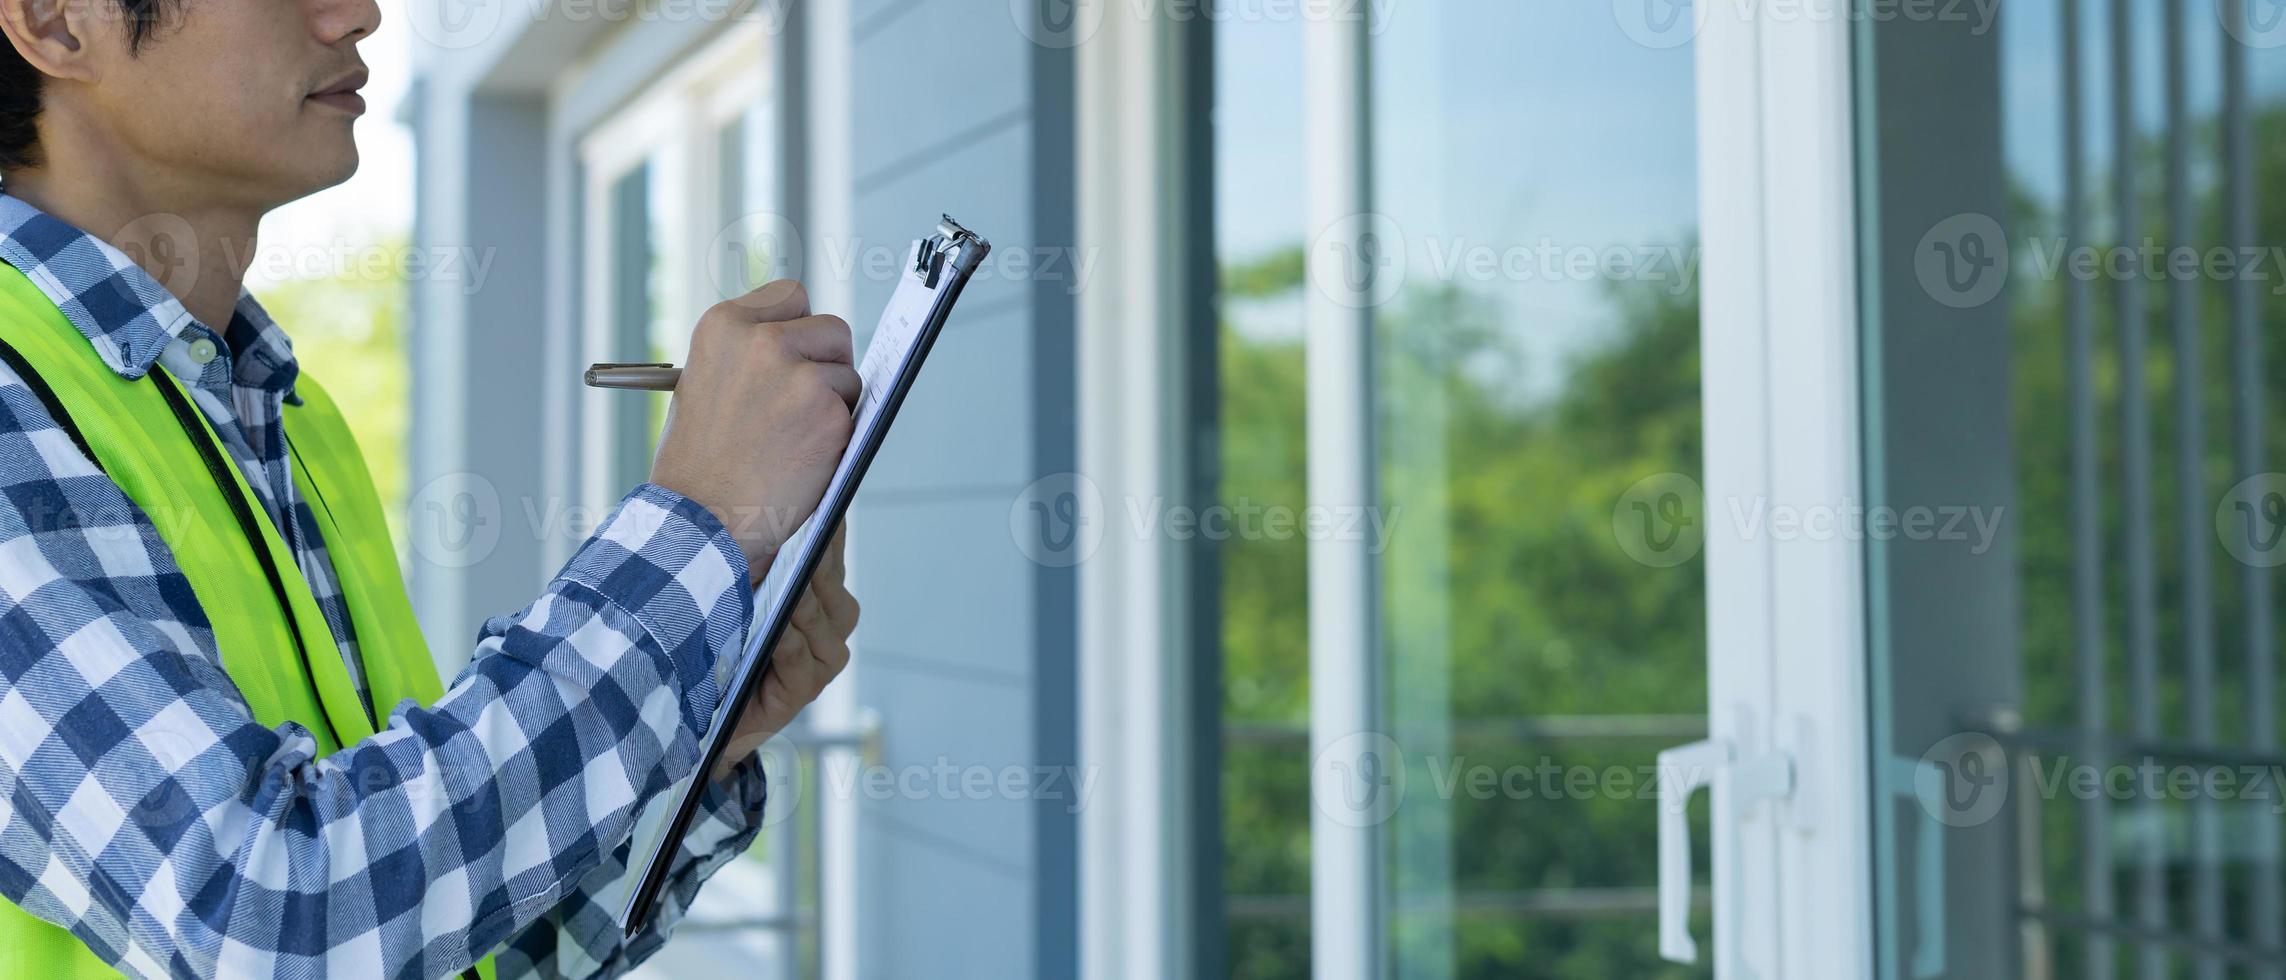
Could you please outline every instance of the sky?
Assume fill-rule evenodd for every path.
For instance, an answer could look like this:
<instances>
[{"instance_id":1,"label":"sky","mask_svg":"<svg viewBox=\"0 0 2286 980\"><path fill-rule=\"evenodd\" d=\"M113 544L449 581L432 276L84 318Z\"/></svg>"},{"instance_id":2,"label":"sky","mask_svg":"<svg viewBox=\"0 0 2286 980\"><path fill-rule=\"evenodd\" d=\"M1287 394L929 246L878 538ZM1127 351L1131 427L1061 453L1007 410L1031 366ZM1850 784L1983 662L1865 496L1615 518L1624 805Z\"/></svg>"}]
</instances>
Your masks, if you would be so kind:
<instances>
[{"instance_id":1,"label":"sky","mask_svg":"<svg viewBox=\"0 0 2286 980\"><path fill-rule=\"evenodd\" d=\"M1408 280L1433 281L1455 256L1525 260L1528 273L1485 281L1462 275L1460 284L1499 307L1502 327L1523 358L1524 377L1508 379L1521 397L1548 396L1562 384L1568 355L1608 338L1616 322L1611 292L1600 278L1540 275L1543 252L1645 255L1644 278L1662 277L1666 288L1684 289L1681 263L1663 258L1692 239L1697 219L1694 55L1689 45L1659 50L1633 41L1605 3L1517 3L1512 0L1441 0L1401 6L1372 41L1375 114L1373 211L1395 225L1413 269ZM1217 25L1218 244L1227 262L1247 262L1280 248L1307 244L1302 24L1235 19ZM1230 310L1237 331L1255 337L1298 337L1303 313L1295 300Z\"/></svg>"},{"instance_id":2,"label":"sky","mask_svg":"<svg viewBox=\"0 0 2286 980\"><path fill-rule=\"evenodd\" d=\"M413 201L413 147L410 131L395 118L408 89L411 75L410 36L403 10L406 0L379 0L385 17L381 29L358 47L373 75L365 91L370 112L355 125L362 160L358 172L349 182L277 210L265 219L261 231L263 250L363 246L409 234ZM249 276L249 287L259 288L267 271L260 262Z\"/></svg>"}]
</instances>

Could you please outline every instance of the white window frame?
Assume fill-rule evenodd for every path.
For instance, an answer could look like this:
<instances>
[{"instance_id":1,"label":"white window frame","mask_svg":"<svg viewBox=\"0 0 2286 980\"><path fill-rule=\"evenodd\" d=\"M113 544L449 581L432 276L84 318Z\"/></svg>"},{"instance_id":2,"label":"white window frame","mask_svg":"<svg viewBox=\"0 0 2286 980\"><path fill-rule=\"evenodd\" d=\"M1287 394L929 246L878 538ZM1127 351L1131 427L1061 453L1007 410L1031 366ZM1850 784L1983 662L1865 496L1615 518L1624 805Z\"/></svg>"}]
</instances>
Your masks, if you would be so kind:
<instances>
[{"instance_id":1,"label":"white window frame","mask_svg":"<svg viewBox=\"0 0 2286 980\"><path fill-rule=\"evenodd\" d=\"M1078 48L1079 240L1103 250L1095 283L1078 297L1079 461L1098 493L1083 495L1083 524L1112 528L1121 517L1120 500L1183 499L1192 442L1183 427L1185 336L1179 249L1195 238L1183 224L1182 140L1201 123L1181 114L1184 74L1167 69L1178 60L1179 25L1162 16L1106 16L1094 37ZM1080 975L1091 977L1187 976L1201 942L1189 904L1196 864L1197 775L1182 730L1191 677L1189 584L1177 543L1169 537L1107 534L1080 571L1080 759L1105 784L1080 817Z\"/></svg>"},{"instance_id":2,"label":"white window frame","mask_svg":"<svg viewBox=\"0 0 2286 980\"><path fill-rule=\"evenodd\" d=\"M583 185L581 359L587 363L612 360L626 325L616 323L612 300L614 248L611 189L621 179L665 149L676 172L652 177L676 188L664 225L680 255L695 259L705 255L717 231L710 216L722 214L716 133L770 94L772 45L764 24L750 21L736 24L593 127L578 141ZM599 509L615 500L630 477L613 469L620 450L612 427L591 427L579 441L578 484L583 503ZM691 260L658 300L668 322L693 323L713 300L709 264Z\"/></svg>"},{"instance_id":3,"label":"white window frame","mask_svg":"<svg viewBox=\"0 0 2286 980\"><path fill-rule=\"evenodd\" d=\"M1845 535L1777 541L1750 534L1729 517L1731 503L1810 506L1863 499L1853 49L1849 0L1816 0L1778 17L1768 5L1699 1L1697 50L1702 267L1702 389L1704 405L1710 736L1733 743L1740 757L1791 757L1791 797L1744 811L1733 851L1716 825L1714 963L1719 978L1872 976L1874 953L1864 543Z\"/></svg>"}]
</instances>

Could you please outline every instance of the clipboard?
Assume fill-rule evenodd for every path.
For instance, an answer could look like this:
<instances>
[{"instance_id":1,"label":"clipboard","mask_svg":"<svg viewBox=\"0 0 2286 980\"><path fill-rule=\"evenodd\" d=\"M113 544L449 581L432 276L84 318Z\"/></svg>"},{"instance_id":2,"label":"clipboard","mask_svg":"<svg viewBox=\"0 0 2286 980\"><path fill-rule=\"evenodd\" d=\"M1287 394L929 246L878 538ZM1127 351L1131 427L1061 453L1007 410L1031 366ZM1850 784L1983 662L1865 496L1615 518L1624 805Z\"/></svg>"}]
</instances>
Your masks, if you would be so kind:
<instances>
[{"instance_id":1,"label":"clipboard","mask_svg":"<svg viewBox=\"0 0 2286 980\"><path fill-rule=\"evenodd\" d=\"M719 708L702 743L702 755L693 773L653 800L638 819L623 881L634 883L617 910L620 929L631 934L650 920L682 841L697 816L706 776L720 761L740 714L758 691L774 647L788 626L794 605L822 559L824 548L845 518L856 491L960 295L992 247L989 242L962 227L947 214L933 235L914 243L890 301L858 365L863 388L850 441L816 511L799 526L780 551L754 596L754 620L740 656L729 668Z\"/></svg>"}]
</instances>

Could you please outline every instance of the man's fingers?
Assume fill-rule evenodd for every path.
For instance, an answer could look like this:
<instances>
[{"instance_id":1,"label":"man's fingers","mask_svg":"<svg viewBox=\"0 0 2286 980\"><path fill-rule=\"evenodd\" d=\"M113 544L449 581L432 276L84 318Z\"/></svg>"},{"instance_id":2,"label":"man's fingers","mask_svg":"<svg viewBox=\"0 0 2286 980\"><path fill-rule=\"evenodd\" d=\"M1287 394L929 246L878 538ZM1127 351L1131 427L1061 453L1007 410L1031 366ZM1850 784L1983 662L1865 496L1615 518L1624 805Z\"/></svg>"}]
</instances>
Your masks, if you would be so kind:
<instances>
[{"instance_id":1,"label":"man's fingers","mask_svg":"<svg viewBox=\"0 0 2286 980\"><path fill-rule=\"evenodd\" d=\"M813 656L825 671L820 686L821 693L824 686L845 670L851 660L851 651L847 643L838 632L828 638L828 642L813 647Z\"/></svg>"},{"instance_id":2,"label":"man's fingers","mask_svg":"<svg viewBox=\"0 0 2286 980\"><path fill-rule=\"evenodd\" d=\"M835 587L822 590L821 597L828 618L834 624L837 635L845 638L852 634L860 623L861 607L855 596L845 588Z\"/></svg>"},{"instance_id":3,"label":"man's fingers","mask_svg":"<svg viewBox=\"0 0 2286 980\"><path fill-rule=\"evenodd\" d=\"M823 604L826 615L836 628L836 634L845 640L858 625L861 605L846 585L846 523L837 530L821 560L817 573L813 575L811 584Z\"/></svg>"},{"instance_id":4,"label":"man's fingers","mask_svg":"<svg viewBox=\"0 0 2286 980\"><path fill-rule=\"evenodd\" d=\"M829 579L838 584L844 580L846 565L846 546L847 524L837 525L835 533L821 559L817 574L812 579Z\"/></svg>"},{"instance_id":5,"label":"man's fingers","mask_svg":"<svg viewBox=\"0 0 2286 980\"><path fill-rule=\"evenodd\" d=\"M730 302L745 311L755 323L768 323L790 321L809 316L810 310L806 288L795 280L778 280L766 284Z\"/></svg>"},{"instance_id":6,"label":"man's fingers","mask_svg":"<svg viewBox=\"0 0 2286 980\"><path fill-rule=\"evenodd\" d=\"M805 634L815 632L827 624L824 607L813 587L805 587L791 617L791 625Z\"/></svg>"},{"instance_id":7,"label":"man's fingers","mask_svg":"<svg viewBox=\"0 0 2286 980\"><path fill-rule=\"evenodd\" d=\"M799 355L810 361L848 365L854 363L853 337L845 320L835 316L803 316L778 323L781 334Z\"/></svg>"},{"instance_id":8,"label":"man's fingers","mask_svg":"<svg viewBox=\"0 0 2286 980\"><path fill-rule=\"evenodd\" d=\"M814 675L818 669L817 660L806 633L797 629L791 629L782 635L773 652L764 686L767 691L770 680L775 680L796 710L807 703L813 695ZM777 719L781 724L788 719Z\"/></svg>"},{"instance_id":9,"label":"man's fingers","mask_svg":"<svg viewBox=\"0 0 2286 980\"><path fill-rule=\"evenodd\" d=\"M826 615L835 628L837 634L845 639L855 631L860 621L861 606L853 593L837 580L818 584L818 593Z\"/></svg>"},{"instance_id":10,"label":"man's fingers","mask_svg":"<svg viewBox=\"0 0 2286 980\"><path fill-rule=\"evenodd\" d=\"M818 374L846 405L854 409L862 393L862 381L855 368L843 363L821 363L814 366Z\"/></svg>"}]
</instances>

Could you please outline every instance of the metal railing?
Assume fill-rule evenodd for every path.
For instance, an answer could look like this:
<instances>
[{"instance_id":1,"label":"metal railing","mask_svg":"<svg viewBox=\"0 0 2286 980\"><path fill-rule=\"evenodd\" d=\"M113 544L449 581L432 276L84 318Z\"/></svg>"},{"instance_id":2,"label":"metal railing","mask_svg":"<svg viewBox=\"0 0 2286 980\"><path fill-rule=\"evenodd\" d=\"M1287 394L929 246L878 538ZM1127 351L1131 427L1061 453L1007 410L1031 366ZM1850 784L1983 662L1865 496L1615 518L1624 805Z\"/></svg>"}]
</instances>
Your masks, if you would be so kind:
<instances>
[{"instance_id":1,"label":"metal railing","mask_svg":"<svg viewBox=\"0 0 2286 980\"><path fill-rule=\"evenodd\" d=\"M778 959L768 976L788 979L821 977L824 970L823 916L820 912L824 894L823 859L828 835L855 832L855 826L830 826L824 808L823 775L825 760L838 755L854 755L863 766L879 765L882 754L882 725L878 713L861 710L855 729L843 732L792 731L763 748L764 767L774 786L793 785L797 800L789 811L765 813L766 824L759 839L770 881L772 915L685 921L678 929L679 934L765 933L782 938L774 947Z\"/></svg>"},{"instance_id":2,"label":"metal railing","mask_svg":"<svg viewBox=\"0 0 2286 980\"><path fill-rule=\"evenodd\" d=\"M2083 963L2083 975L2101 975L2113 969L2118 943L2127 943L2140 951L2139 962L2180 956L2199 964L2257 969L2252 976L2272 976L2286 965L2286 951L2257 920L2251 938L2234 941L2224 932L2221 895L2210 919L2196 913L2187 928L2151 924L2119 914L2110 898L2114 885L2112 865L2083 892L2080 912L2052 906L2046 889L2044 793L2037 763L2076 755L2100 766L2111 759L2180 767L2286 772L2286 752L2178 740L2146 739L2102 733L2024 728L2013 711L1999 710L1964 717L1964 729L1988 734L2008 755L2009 769L2019 780L2016 840L2020 897L2017 912L2025 937L2023 976L2028 980L2049 980L2060 975L2049 952L2055 933L2078 933L2090 951L2114 958ZM2264 846L2261 833L2246 842L2251 894L2279 887L2274 846L2278 816L2266 806L2274 803L2279 789L2271 789L2260 813L2249 812L2250 824L2269 830L2273 846ZM2193 888L2210 872L2220 879L2225 857L2220 819L2193 823ZM2081 826L2104 841L2107 854L2116 825L2112 821L2108 790L2075 799L2087 812ZM2170 857L2165 845L2146 839L2136 868L2159 867L2166 876ZM2194 813L2216 813L2216 801L2203 794L2191 801ZM2138 799L2138 807L2158 808L2163 800Z\"/></svg>"},{"instance_id":3,"label":"metal railing","mask_svg":"<svg viewBox=\"0 0 2286 980\"><path fill-rule=\"evenodd\" d=\"M1707 724L1704 715L1614 715L1459 718L1446 723L1396 726L1389 734L1400 746L1416 740L1429 744L1476 743L1514 745L1596 741L1644 741L1657 748L1707 737ZM1576 920L1650 916L1658 911L1656 884L1637 886L1489 890L1455 889L1449 907L1458 915L1519 915ZM1234 894L1225 899L1226 916L1233 921L1297 921L1311 918L1309 894ZM1223 725L1224 745L1290 748L1305 755L1309 745L1309 726L1298 722L1236 722ZM1702 888L1694 891L1694 907L1711 909L1711 893ZM1402 911L1407 896L1396 896L1391 909ZM1307 830L1307 813L1297 815L1297 828Z\"/></svg>"},{"instance_id":4,"label":"metal railing","mask_svg":"<svg viewBox=\"0 0 2286 980\"><path fill-rule=\"evenodd\" d=\"M2114 739L2106 652L2102 465L2092 281L2069 276L2064 286L2071 450L2074 616L2079 731L2070 736L2073 749L2192 757L2214 755L2218 657L2209 551L2201 354L2200 280L2169 282L2165 315L2174 341L2175 471L2185 671L2184 696L2191 746L2161 744L2160 595L2154 525L2152 416L2147 363L2147 284L2127 275L2112 296L2118 329L2118 437L2120 454L2130 741ZM2177 0L2165 0L2161 38L2165 113L2162 234L2170 247L2191 247L2200 223L2190 151L2200 126L2190 105L2188 74L2206 64L2189 58L2191 24L2211 24L2220 37L2223 245L2258 248L2247 63L2244 0L2222 3L2219 22ZM2109 980L2120 940L2138 945L2141 977L2168 976L2172 892L2163 856L2146 847L2134 866L2134 924L2122 923L2115 905L2111 807L2101 799L2090 801L2080 840L2088 977ZM2146 232L2137 173L2145 133L2137 117L2136 16L2144 3L2112 0L2108 12L2108 73L2113 177L2110 195L2119 242L2132 244ZM2240 480L2266 471L2259 297L2252 276L2238 275L2228 287L2233 469ZM2223 942L2228 916L2219 815L2211 802L2193 805L2190 907L2191 950L2201 980L2215 979L2240 948ZM2276 748L2274 615L2267 570L2248 561L2237 578L2245 606L2245 753L2273 758ZM2071 243L2085 242L2089 226L2081 2L2060 3L2063 233ZM2274 826L2244 896L2257 950L2277 950L2282 944L2282 886ZM2265 980L2286 979L2286 970L2265 969ZM2154 803L2134 804L2150 820ZM2040 909L2043 922L2066 921Z\"/></svg>"}]
</instances>

